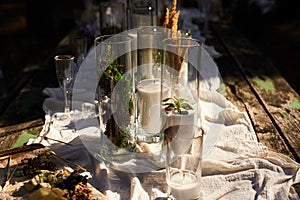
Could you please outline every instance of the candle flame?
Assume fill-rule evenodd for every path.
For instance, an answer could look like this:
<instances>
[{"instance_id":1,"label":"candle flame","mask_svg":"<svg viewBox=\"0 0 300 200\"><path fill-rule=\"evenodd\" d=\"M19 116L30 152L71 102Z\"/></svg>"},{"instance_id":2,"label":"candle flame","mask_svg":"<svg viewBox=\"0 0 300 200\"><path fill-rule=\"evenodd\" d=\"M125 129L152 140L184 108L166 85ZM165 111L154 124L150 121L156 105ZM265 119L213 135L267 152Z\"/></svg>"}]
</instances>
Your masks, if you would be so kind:
<instances>
[{"instance_id":1,"label":"candle flame","mask_svg":"<svg viewBox=\"0 0 300 200\"><path fill-rule=\"evenodd\" d=\"M184 180L185 176L184 170L180 169L179 168L179 172L182 176Z\"/></svg>"}]
</instances>

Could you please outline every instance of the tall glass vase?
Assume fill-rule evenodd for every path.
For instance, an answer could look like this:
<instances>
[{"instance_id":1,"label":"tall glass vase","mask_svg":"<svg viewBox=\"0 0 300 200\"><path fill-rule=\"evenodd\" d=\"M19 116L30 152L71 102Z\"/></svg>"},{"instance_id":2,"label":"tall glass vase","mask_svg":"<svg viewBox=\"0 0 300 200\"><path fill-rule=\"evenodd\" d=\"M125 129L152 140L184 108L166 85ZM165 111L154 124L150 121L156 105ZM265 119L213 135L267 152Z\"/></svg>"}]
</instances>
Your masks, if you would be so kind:
<instances>
[{"instance_id":1,"label":"tall glass vase","mask_svg":"<svg viewBox=\"0 0 300 200\"><path fill-rule=\"evenodd\" d=\"M165 123L163 133L168 140L168 144L172 144L172 150L174 154L179 155L185 153L188 149L191 141L188 138L202 137L200 115L201 111L199 99L200 88L201 44L198 40L181 36L180 38L168 38L163 41L163 49L164 47L163 55L162 76L170 87L170 92L168 97L162 96L163 113L165 118ZM172 160L171 159L167 165L171 164Z\"/></svg>"},{"instance_id":2,"label":"tall glass vase","mask_svg":"<svg viewBox=\"0 0 300 200\"><path fill-rule=\"evenodd\" d=\"M156 26L158 23L158 1L156 0L128 0L127 11L127 23L128 29L141 28L139 27L150 26Z\"/></svg>"},{"instance_id":3,"label":"tall glass vase","mask_svg":"<svg viewBox=\"0 0 300 200\"><path fill-rule=\"evenodd\" d=\"M133 38L124 34L119 34L113 35L100 36L95 39L96 59L98 78L98 83L96 95L96 99L98 100L98 104L99 120L101 132L101 141L104 146L101 152L104 158L110 160L112 155L117 155L121 149L123 151L130 149L132 144L134 143L134 136L132 135L132 131L134 119L133 110L133 95L134 91L132 75L132 57L131 53L132 49Z\"/></svg>"},{"instance_id":4,"label":"tall glass vase","mask_svg":"<svg viewBox=\"0 0 300 200\"><path fill-rule=\"evenodd\" d=\"M200 77L201 53L201 41L187 37L179 37L177 38L168 38L163 41L163 62L162 77L166 78L170 83L172 89L171 93L171 97L185 98L193 103L196 103L199 97Z\"/></svg>"},{"instance_id":5,"label":"tall glass vase","mask_svg":"<svg viewBox=\"0 0 300 200\"><path fill-rule=\"evenodd\" d=\"M161 27L153 26L149 26L138 29L137 36L137 44L138 48L137 59L138 64L136 68L135 78L136 86L136 110L137 108L136 117L136 133L139 140L150 143L161 141L161 131L163 123L161 115L161 94L167 95L169 88L165 84L161 78L162 52L163 46L161 41L162 41L170 36L170 30Z\"/></svg>"}]
</instances>

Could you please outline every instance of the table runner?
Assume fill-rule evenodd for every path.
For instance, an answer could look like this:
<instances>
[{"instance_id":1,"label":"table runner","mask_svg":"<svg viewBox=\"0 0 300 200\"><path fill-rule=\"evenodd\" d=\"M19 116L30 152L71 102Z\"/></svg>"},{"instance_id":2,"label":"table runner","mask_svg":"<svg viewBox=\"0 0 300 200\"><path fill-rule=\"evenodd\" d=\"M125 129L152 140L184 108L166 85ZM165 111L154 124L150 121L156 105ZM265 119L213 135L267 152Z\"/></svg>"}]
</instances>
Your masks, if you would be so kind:
<instances>
[{"instance_id":1,"label":"table runner","mask_svg":"<svg viewBox=\"0 0 300 200\"><path fill-rule=\"evenodd\" d=\"M201 100L203 128L206 133L216 135L212 140L212 144L206 145L209 149L205 153L203 161L202 182L201 189L203 193L203 199L274 199L300 199L293 189L292 185L300 182L299 169L299 164L284 155L269 151L263 144L259 143L247 113L241 112L221 94L217 91L221 82L215 63L204 56L203 59L206 63L204 69L205 78L202 79L202 83ZM165 189L164 170L153 171L150 176L156 177L151 184L149 175L123 176L107 169L104 164L94 152L99 148L97 140L92 139L99 137L99 130L97 126L97 118L92 113L82 113L81 105L87 101L82 101L81 96L90 96L92 100L94 90L76 88L78 93L82 93L74 102L75 109L72 114L75 124L65 119L63 112L63 100L61 91L56 88L45 88L43 92L49 97L44 101L45 117L45 124L38 138L28 143L42 143L61 156L81 165L90 171L95 176L90 182L110 199L153 199L160 196L165 196ZM88 132L91 137L82 137L79 131ZM72 144L72 146L58 143L57 140ZM91 149L96 148L92 151L86 149L87 145ZM84 72L91 70L87 68Z\"/></svg>"},{"instance_id":2,"label":"table runner","mask_svg":"<svg viewBox=\"0 0 300 200\"><path fill-rule=\"evenodd\" d=\"M300 165L286 156L273 152L268 151L266 147L257 141L255 133L248 118L246 113L241 112L237 109L220 94L214 92L214 105L222 108L216 118L207 117L205 120L211 121L218 126L218 122L223 122L223 127L214 146L207 154L203 160L202 182L201 189L203 193L203 199L287 199L300 199L293 189L292 185L300 182L299 169ZM164 179L161 184L158 188L155 182L152 189L146 192L143 188L143 179L133 178L130 187L130 180L123 180L113 172L106 169L103 163L99 162L86 148L85 144L93 145L94 140L86 141L90 138L82 138L84 143L80 138L77 131L72 130L72 125L69 129L61 130L61 126L64 125L63 121L55 120L49 124L51 117L46 114L46 122L40 136L46 133L48 138L52 138L61 141L69 142L72 146L62 144L52 140L41 140L41 137L31 141L41 143L48 146L55 152L65 158L77 163L86 168L94 175L95 179L91 180L94 186L104 193L108 190L108 196L119 199L150 199L150 196L164 196L163 189ZM89 127L89 123L93 125L96 118L84 119L84 128L88 128L94 134L98 134L97 127ZM152 172L158 177L164 177L164 170ZM78 117L81 112L77 111Z\"/></svg>"},{"instance_id":3,"label":"table runner","mask_svg":"<svg viewBox=\"0 0 300 200\"><path fill-rule=\"evenodd\" d=\"M293 200L300 199L292 186L300 181L299 164L288 157L281 154L269 151L265 146L258 141L254 130L247 114L240 111L220 93L217 91L222 83L217 67L211 58L221 56L213 47L204 45L205 50L202 56L202 76L201 88L206 89L201 92L201 102L203 109L203 128L206 133L215 134L204 155L201 188L204 200L227 199L259 199L266 200L289 199ZM88 84L97 79L96 74L92 72L92 76L86 81L85 74L95 70L90 66L94 66L93 59L87 59L80 75L77 79L82 79L80 83L84 82L85 88L76 87L77 98L73 102L74 110L73 117L77 121L76 126L64 120L62 112L63 108L63 97L61 91L57 88L45 88L44 94L48 96L43 105L45 112L45 124L38 138L28 143L42 143L63 157L79 164L87 169L94 175L90 182L110 199L125 199L142 200L153 199L166 196L165 191L166 187L164 170L157 170L146 175L128 176L123 176L107 169L104 163L94 154L86 149L87 144L95 148L99 148L92 138L82 137L76 129L87 131L96 138L99 130L94 124L97 119L91 112L88 118L83 119L81 107L84 102L93 103L95 87ZM193 37L202 40L199 27L191 23L191 19L197 17L199 10L183 9L180 14L184 19L182 27L191 30ZM67 142L73 146L66 145L50 139ZM94 58L93 49L90 53L90 57Z\"/></svg>"}]
</instances>

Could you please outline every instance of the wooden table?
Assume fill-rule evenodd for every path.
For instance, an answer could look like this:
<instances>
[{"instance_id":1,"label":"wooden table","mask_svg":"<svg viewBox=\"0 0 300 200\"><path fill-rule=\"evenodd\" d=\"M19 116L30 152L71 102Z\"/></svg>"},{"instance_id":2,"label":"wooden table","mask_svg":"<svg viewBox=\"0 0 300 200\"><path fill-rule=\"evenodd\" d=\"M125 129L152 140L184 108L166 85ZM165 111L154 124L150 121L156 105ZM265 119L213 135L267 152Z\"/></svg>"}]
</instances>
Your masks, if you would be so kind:
<instances>
[{"instance_id":1,"label":"wooden table","mask_svg":"<svg viewBox=\"0 0 300 200\"><path fill-rule=\"evenodd\" d=\"M259 141L265 145L272 151L278 152L289 156L300 163L300 97L290 86L287 82L279 73L273 65L265 59L263 55L244 37L232 26L213 25L213 29L215 34L215 45L217 50L223 54L222 57L215 59L218 65L226 87L226 97L242 111L247 112L251 120Z\"/></svg>"},{"instance_id":2,"label":"wooden table","mask_svg":"<svg viewBox=\"0 0 300 200\"><path fill-rule=\"evenodd\" d=\"M289 85L286 80L282 77L270 62L236 29L232 26L214 24L212 27L214 37L211 41L217 51L223 55L215 59L221 73L226 91L225 97L235 105L242 111L246 112L251 120L259 141L269 148L269 150L284 154L290 157L300 163L300 97ZM22 138L33 136L41 130L44 123L44 114L42 110L42 103L45 97L42 94L42 89L46 87L57 86L53 58L54 54L60 51L64 43L61 43L46 62L42 63L39 70L16 98L11 103L6 110L0 117L0 149L4 149L16 146L15 143L22 144Z\"/></svg>"},{"instance_id":3,"label":"wooden table","mask_svg":"<svg viewBox=\"0 0 300 200\"><path fill-rule=\"evenodd\" d=\"M299 163L300 159L300 97L284 78L280 75L278 71L235 27L215 24L213 25L214 41L213 43L218 51L222 53L222 57L215 59L223 79L226 89L226 98L239 108L239 110L246 112L249 116L256 133L258 140L267 147L271 151L281 153L290 157ZM300 183L294 186L298 194L300 194Z\"/></svg>"}]
</instances>

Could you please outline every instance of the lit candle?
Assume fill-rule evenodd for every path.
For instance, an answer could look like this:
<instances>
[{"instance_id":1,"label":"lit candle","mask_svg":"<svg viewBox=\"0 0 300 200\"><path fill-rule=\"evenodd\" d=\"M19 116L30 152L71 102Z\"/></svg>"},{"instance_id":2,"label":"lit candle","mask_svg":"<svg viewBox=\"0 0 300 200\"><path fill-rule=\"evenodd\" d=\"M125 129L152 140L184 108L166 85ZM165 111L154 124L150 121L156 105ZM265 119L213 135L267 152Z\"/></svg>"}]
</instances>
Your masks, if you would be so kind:
<instances>
[{"instance_id":1,"label":"lit candle","mask_svg":"<svg viewBox=\"0 0 300 200\"><path fill-rule=\"evenodd\" d=\"M162 95L167 96L168 91L169 91L167 87L163 85L162 88L161 87L161 83L160 79L147 79L140 81L137 86L138 106L139 111L138 115L139 127L140 125L147 135L153 135L159 133L161 129L162 119L161 121L161 88L162 90Z\"/></svg>"},{"instance_id":2,"label":"lit candle","mask_svg":"<svg viewBox=\"0 0 300 200\"><path fill-rule=\"evenodd\" d=\"M190 171L185 171L179 170L176 172L171 174L169 180L167 180L167 183L169 187L169 191L172 196L177 200L195 200L200 198L201 196L199 179L196 174Z\"/></svg>"}]
</instances>

